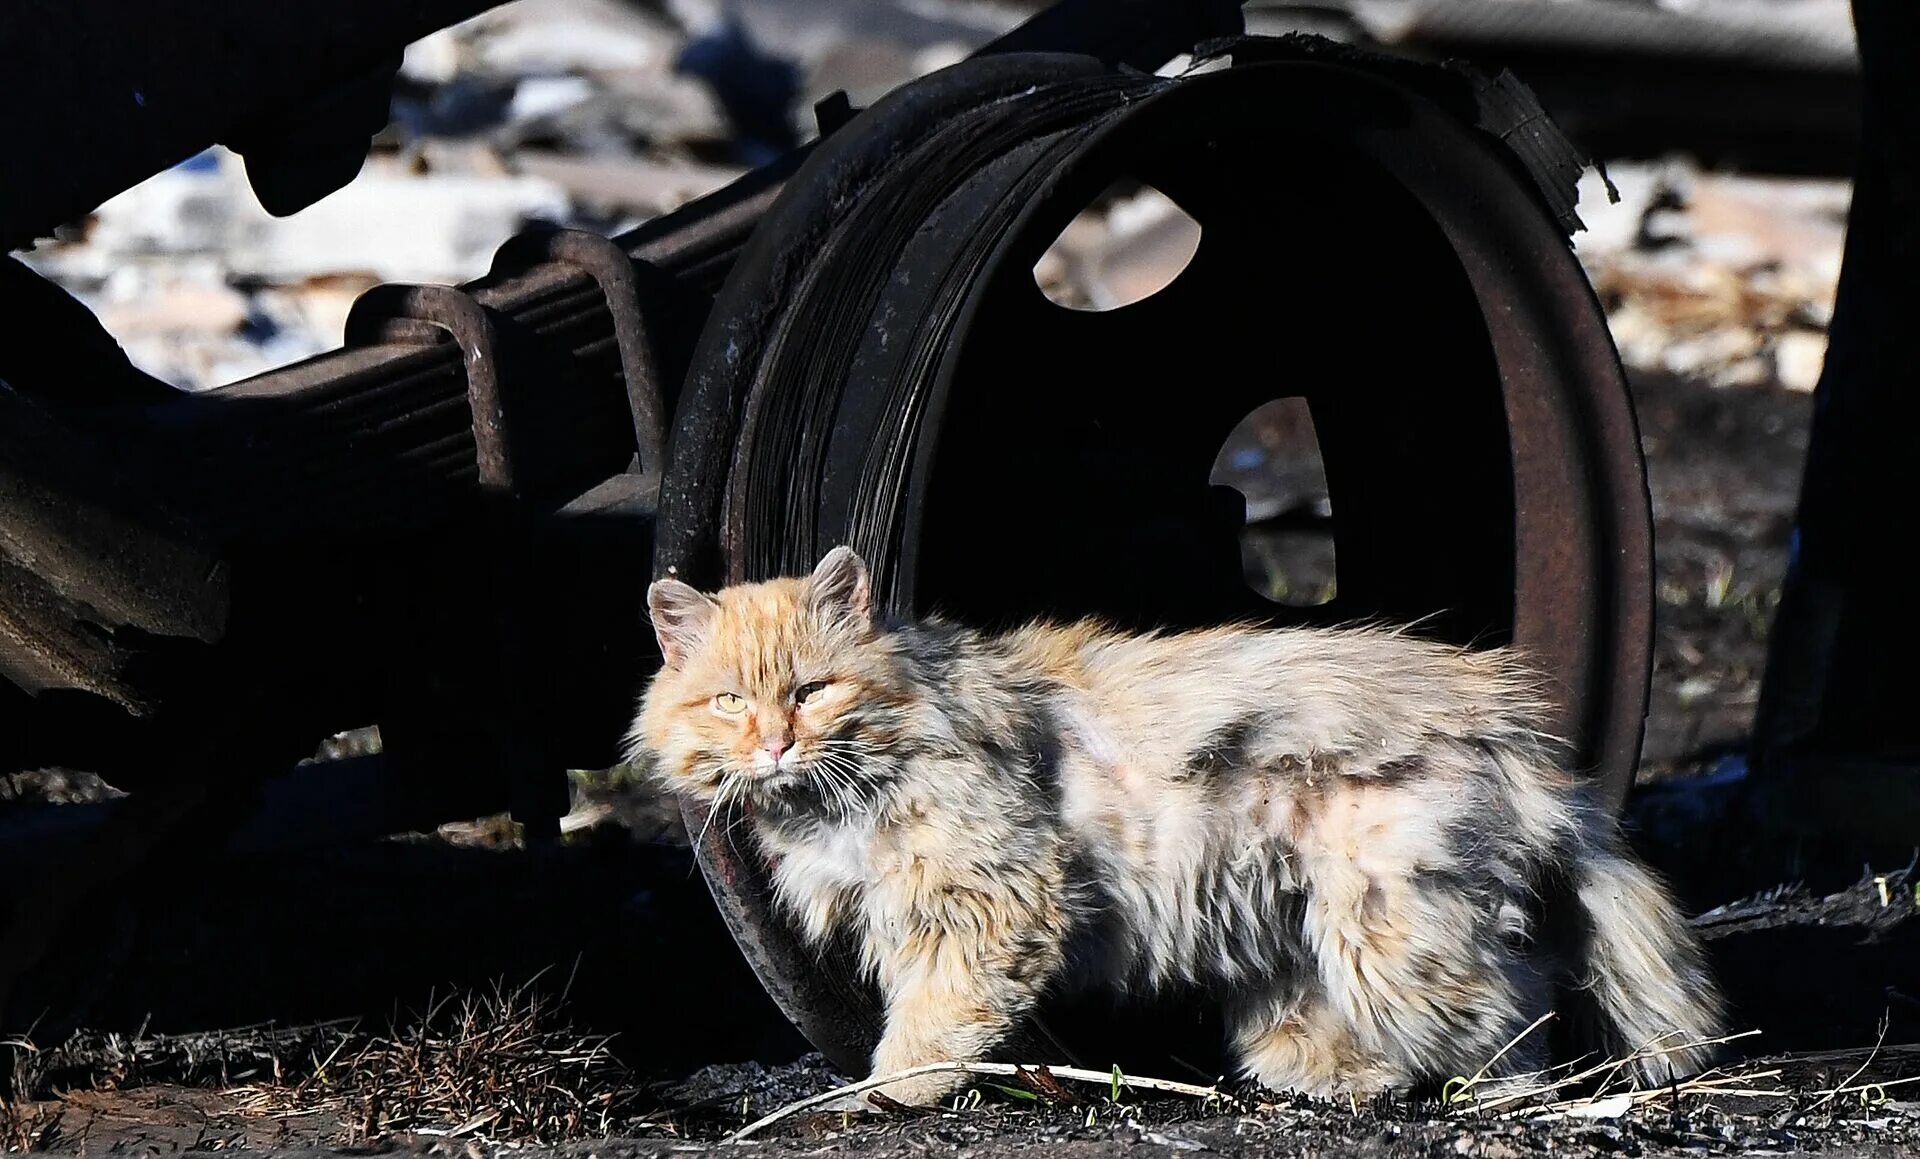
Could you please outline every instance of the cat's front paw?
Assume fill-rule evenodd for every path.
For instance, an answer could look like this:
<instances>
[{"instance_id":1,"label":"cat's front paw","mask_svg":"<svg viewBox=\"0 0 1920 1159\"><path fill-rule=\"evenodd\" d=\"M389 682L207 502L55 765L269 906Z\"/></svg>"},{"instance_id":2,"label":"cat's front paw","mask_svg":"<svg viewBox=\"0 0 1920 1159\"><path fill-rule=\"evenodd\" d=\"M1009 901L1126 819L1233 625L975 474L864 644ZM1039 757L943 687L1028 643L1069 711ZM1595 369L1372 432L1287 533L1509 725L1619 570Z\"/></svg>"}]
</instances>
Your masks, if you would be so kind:
<instances>
[{"instance_id":1,"label":"cat's front paw","mask_svg":"<svg viewBox=\"0 0 1920 1159\"><path fill-rule=\"evenodd\" d=\"M889 1083L856 1097L865 1100L868 1093L876 1093L896 1103L910 1107L937 1107L968 1083L969 1079L965 1073L936 1073L913 1076ZM871 1110L877 1109L873 1103L867 1103L864 1109Z\"/></svg>"}]
</instances>

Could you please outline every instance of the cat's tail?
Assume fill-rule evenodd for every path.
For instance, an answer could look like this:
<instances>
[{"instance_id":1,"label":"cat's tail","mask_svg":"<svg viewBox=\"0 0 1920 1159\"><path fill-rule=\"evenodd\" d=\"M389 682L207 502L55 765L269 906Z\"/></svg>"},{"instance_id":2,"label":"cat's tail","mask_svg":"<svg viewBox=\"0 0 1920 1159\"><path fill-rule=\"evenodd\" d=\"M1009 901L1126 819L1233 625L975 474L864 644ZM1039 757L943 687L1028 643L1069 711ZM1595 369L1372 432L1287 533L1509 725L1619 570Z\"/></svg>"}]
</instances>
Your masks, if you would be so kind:
<instances>
[{"instance_id":1,"label":"cat's tail","mask_svg":"<svg viewBox=\"0 0 1920 1159\"><path fill-rule=\"evenodd\" d=\"M1711 1041L1723 1034L1723 1004L1699 945L1667 889L1625 849L1611 818L1597 812L1585 818L1569 882L1582 928L1574 931L1573 984L1593 1008L1587 1021L1600 1040L1589 1045L1611 1059L1632 1059L1631 1067L1647 1084L1662 1084L1710 1066L1717 1052Z\"/></svg>"}]
</instances>

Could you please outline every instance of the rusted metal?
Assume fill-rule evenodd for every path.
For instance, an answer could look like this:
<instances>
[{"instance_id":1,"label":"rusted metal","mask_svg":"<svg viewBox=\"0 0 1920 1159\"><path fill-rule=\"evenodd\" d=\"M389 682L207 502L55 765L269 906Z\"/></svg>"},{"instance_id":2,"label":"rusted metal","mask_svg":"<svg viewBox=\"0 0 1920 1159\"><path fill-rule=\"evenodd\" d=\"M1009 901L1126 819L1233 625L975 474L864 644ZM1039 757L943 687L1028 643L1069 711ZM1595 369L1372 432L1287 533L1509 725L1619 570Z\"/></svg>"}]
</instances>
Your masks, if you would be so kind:
<instances>
[{"instance_id":1,"label":"rusted metal","mask_svg":"<svg viewBox=\"0 0 1920 1159\"><path fill-rule=\"evenodd\" d=\"M345 341L349 347L375 345L385 342L431 344L438 339L431 329L446 332L459 348L464 372L480 487L516 495L518 483L505 396L501 383L500 344L493 316L470 292L449 286L387 284L370 288L355 303L345 323Z\"/></svg>"},{"instance_id":2,"label":"rusted metal","mask_svg":"<svg viewBox=\"0 0 1920 1159\"><path fill-rule=\"evenodd\" d=\"M880 127L858 135L845 125L814 152L741 258L724 294L729 306L704 330L694 369L685 384L656 526L655 570L712 586L740 576L739 551L720 522L746 417L748 385L736 371L757 365L768 339L768 320L781 303L778 290L801 282L836 224L833 206L852 202L885 173L908 173L898 162L910 142L937 153L932 139L976 108L1000 104L1016 119L1023 97L1066 80L1105 78L1109 72L1088 58L1010 56L978 61L963 73L950 70L884 99L857 122ZM864 1065L864 1053L880 1026L879 1009L842 959L823 964L793 939L750 855L735 848L732 828L689 816L689 831L708 835L697 852L724 917L774 999L807 1037L842 1065ZM777 483L755 492L762 501L780 506L785 496ZM916 224L900 214L899 226Z\"/></svg>"},{"instance_id":3,"label":"rusted metal","mask_svg":"<svg viewBox=\"0 0 1920 1159\"><path fill-rule=\"evenodd\" d=\"M767 297L762 308L743 301L740 309L723 314L703 330L676 414L672 465L662 485L656 554L660 570L670 569L699 584L724 581L717 524L741 422L745 386L723 368L730 356L742 365L752 365L765 338L762 327L775 302ZM729 286L785 286L801 278L832 222L831 209L896 164L891 133L848 139L843 131L821 143L796 176L793 195L777 204L778 219L758 233L742 255ZM892 125L899 136L928 134L976 106L1015 97L1043 81L1107 75L1091 58L1013 56L980 59L961 77L949 69L892 94L862 116L866 123Z\"/></svg>"},{"instance_id":4,"label":"rusted metal","mask_svg":"<svg viewBox=\"0 0 1920 1159\"><path fill-rule=\"evenodd\" d=\"M606 482L634 467L658 470L653 406L662 421L672 407L708 302L763 212L807 154L806 149L611 241L633 265L638 306L608 248L585 240L561 241L572 257L523 267L516 259L444 300L464 341L422 344L420 332L371 334L365 306L353 346L210 392L174 397L120 368L130 387L78 392L15 353L6 365L55 406L47 421L70 425L85 405L88 439L111 455L133 491L177 513L215 561L248 577L234 619L192 681L164 665L143 670L140 713L115 700L85 699L86 713L73 715L80 688L8 688L7 703L25 724L0 737L0 768L65 757L132 784L153 773L155 751L199 730L229 696L261 697L262 728L309 738L379 716L387 685L414 695L475 656L440 624L487 615L454 559L484 571L489 550L475 510L486 488L506 483L535 516L534 537L546 543L550 521L566 548L619 559L650 541L653 494L645 488L607 502ZM576 703L611 714L644 677L650 654L644 646L612 650L643 623L636 586L603 611L624 630L561 652L595 662L541 689L547 746L586 759L606 753L618 728L611 717L583 731ZM1157 42L1123 46L1125 55L1170 55L1176 38L1220 31L1180 4L1145 25ZM346 22L315 43L341 48L337 37L380 36L429 12L427 3L391 11L391 23ZM486 327L497 345L530 372L488 383ZM374 662L335 656L338 641L374 637L390 642ZM211 131L213 106L187 102L180 131ZM1110 28L1068 25L1047 32L1119 45ZM167 158L134 150L112 164L161 164ZM449 708L463 699L449 686L432 695ZM436 291L381 290L371 302L392 294L435 295ZM446 728L433 744L456 744L458 730ZM544 590L562 583L543 574L533 582Z\"/></svg>"},{"instance_id":5,"label":"rusted metal","mask_svg":"<svg viewBox=\"0 0 1920 1159\"><path fill-rule=\"evenodd\" d=\"M414 738L450 756L484 763L484 755L461 750L460 703L473 700L448 673L493 670L459 630L513 598L495 599L471 579L517 548L489 542L488 491L510 489L518 497L518 526L506 543L536 542L555 554L540 559L525 615L560 623L569 636L545 651L570 662L538 689L536 718L528 723L555 757L583 763L608 757L620 715L651 662L636 586L598 593L618 631L593 631L574 600L614 561L649 549L655 497L650 482L665 455L658 433L676 400L707 305L763 211L806 157L807 148L612 241L515 242L491 275L452 293L434 290L379 290L354 323L356 345L201 395L177 396L109 357L113 343L96 326L67 325L79 316L71 300L48 289L45 302L67 319L43 329L68 335L99 364L97 377L10 345L4 369L36 397L51 403L45 447L69 436L108 458L141 503L175 512L211 562L171 599L199 598L192 584L243 575L231 615L193 647L165 648L166 664L142 652L138 674L68 673L48 681L8 682L3 700L18 725L0 734L0 766L75 761L127 786L176 773L165 758L240 698L257 706L261 734L310 739L427 697L445 719L431 738ZM112 130L98 138L107 154L64 172L73 182L10 183L4 223L32 232L215 138L248 136L278 153L270 122L318 127L319 109L337 104L346 137L363 102L329 95L408 38L486 4L449 0L338 14L323 36L273 50L269 35L216 13L177 14L143 46L124 16L104 41L97 5L66 6L37 27L73 26L100 52L77 76L103 95L122 79L152 80L153 109L49 103ZM988 48L1087 47L1113 60L1162 59L1193 39L1220 32L1219 5L1134 0L1115 22L1060 19L1072 4ZM205 69L168 36L265 45L237 72ZM373 326L374 303L399 294L389 314L447 312L460 341L426 343L417 321ZM7 33L34 24L20 14L0 34L2 56L24 47ZM482 356L489 345L526 372L502 374ZM341 654L340 640L380 640L368 655ZM166 59L150 77L135 65L152 50ZM103 698L93 688L120 679L120 693ZM18 124L33 133L60 118ZM143 134L137 149L113 133Z\"/></svg>"},{"instance_id":6,"label":"rusted metal","mask_svg":"<svg viewBox=\"0 0 1920 1159\"><path fill-rule=\"evenodd\" d=\"M351 310L344 329L348 345L433 341L436 329L449 335L462 354L481 500L479 511L490 590L481 602L493 639L487 680L477 682L472 694L488 708L478 721L492 739L488 747L507 785L510 808L529 841L554 840L567 802L560 768L553 767L526 720L529 682L534 677L529 665L526 560L531 544L531 524L520 463L527 453L516 441L517 423L504 384L505 348L495 316L470 293L453 287L385 285L366 291ZM616 261L626 262L615 247Z\"/></svg>"},{"instance_id":7,"label":"rusted metal","mask_svg":"<svg viewBox=\"0 0 1920 1159\"><path fill-rule=\"evenodd\" d=\"M531 269L541 261L556 262L581 270L594 280L607 304L634 426L639 474L657 479L663 467L665 450L665 407L660 395L664 376L662 358L649 325L642 292L640 271L645 270L649 284L659 288L667 276L656 267L634 261L612 239L578 230L525 232L501 246L492 265L494 274Z\"/></svg>"},{"instance_id":8,"label":"rusted metal","mask_svg":"<svg viewBox=\"0 0 1920 1159\"><path fill-rule=\"evenodd\" d=\"M217 712L227 678L238 688L286 691L266 698L271 726L311 739L377 718L382 658L340 655L340 642L380 634L423 642L396 651L416 666L459 663L458 639L423 640L438 620L399 590L439 590L449 612L480 588L419 544L438 543L438 554L488 567L472 513L482 473L505 482L520 449L535 461L529 476L511 479L542 511L563 506L631 466L638 447L619 344L607 342L608 300L593 280L567 264L545 263L468 286L483 313L456 303L473 332L506 326L509 347L531 352L544 390L525 400L526 430L474 433L466 367L489 373L480 341L422 343L427 333L376 335L363 306L357 339L407 338L351 347L204 394L87 398L85 434L61 384L49 382L43 432L8 419L23 447L4 464L59 494L81 495L54 460L99 480L128 477L127 493L177 513L208 561L179 586L192 595L237 568L249 578L239 635L262 650L241 660L222 625L207 647L230 661L202 658L191 680L148 662L121 696L102 700L70 673L62 687L8 683L14 726L0 735L0 765L70 762L129 786L157 773L168 737L196 732L187 715ZM790 166L775 166L615 241L661 275L645 301L666 406L704 316L704 299ZM560 709L541 715L584 762L608 752L617 730L614 702L628 703L649 662L637 593L607 610L607 617L636 628L562 652L599 661L542 691ZM643 501L564 520L563 552L620 559L650 543L651 491ZM579 728L575 704L595 704L608 739ZM112 469L86 473L80 466L96 453L112 460ZM41 464L28 450L76 447ZM123 556L135 540L100 528ZM358 553L387 562L371 570L351 560ZM144 599L172 590L147 579ZM617 521L631 526L621 537L599 530ZM515 383L493 383L514 402ZM124 702L136 695L146 707L135 713ZM420 682L395 674L400 688Z\"/></svg>"},{"instance_id":9,"label":"rusted metal","mask_svg":"<svg viewBox=\"0 0 1920 1159\"><path fill-rule=\"evenodd\" d=\"M877 593L902 613L936 606L975 623L1092 612L1132 624L1201 623L1248 616L1301 623L1384 616L1466 644L1518 643L1550 676L1559 727L1614 801L1632 777L1651 645L1651 524L1632 412L1602 314L1565 241L1562 173L1545 138L1510 153L1498 125L1513 93L1460 70L1378 69L1340 50L1235 42L1232 68L1176 81L1040 61L977 62L862 113L822 145L766 219L720 294L689 375L659 520L655 570L709 583L757 579L802 568L834 542L853 542L875 566ZM1225 433L1253 407L1285 394L1308 398L1327 464L1339 556L1340 594L1329 607L1297 613L1253 599L1240 580L1235 518L1222 519L1206 475ZM1200 221L1203 241L1190 267L1161 293L1109 315L1060 311L1038 295L1031 269L1073 215L1121 177L1152 183ZM878 1006L837 958L822 960L790 935L755 854L693 806L686 817L722 911L781 1008L841 1067L864 1066ZM1044 1024L1101 1058L1116 1049L1084 1009L1051 1007ZM1287 352L1281 379L1254 370L1278 340ZM1272 109L1318 109L1312 118L1275 119ZM1394 318L1395 342L1376 340L1380 317Z\"/></svg>"},{"instance_id":10,"label":"rusted metal","mask_svg":"<svg viewBox=\"0 0 1920 1159\"><path fill-rule=\"evenodd\" d=\"M75 431L33 401L0 385L0 683L17 696L0 735L0 753L20 768L62 757L83 763L100 759L193 691L227 629L231 611L231 569L216 549L161 503L112 442Z\"/></svg>"}]
</instances>

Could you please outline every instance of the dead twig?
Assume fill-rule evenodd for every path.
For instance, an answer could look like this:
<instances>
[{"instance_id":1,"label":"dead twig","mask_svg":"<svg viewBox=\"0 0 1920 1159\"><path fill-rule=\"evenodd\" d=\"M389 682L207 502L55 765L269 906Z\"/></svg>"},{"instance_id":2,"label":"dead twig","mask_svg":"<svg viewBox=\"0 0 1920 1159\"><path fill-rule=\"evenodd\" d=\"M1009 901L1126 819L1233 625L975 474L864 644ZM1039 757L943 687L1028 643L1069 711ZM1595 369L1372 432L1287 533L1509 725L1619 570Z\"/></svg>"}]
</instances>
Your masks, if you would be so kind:
<instances>
[{"instance_id":1,"label":"dead twig","mask_svg":"<svg viewBox=\"0 0 1920 1159\"><path fill-rule=\"evenodd\" d=\"M1552 1068L1539 1073L1540 1081L1533 1086L1508 1091L1473 1103L1472 1109L1483 1112L1520 1103L1539 1100L1598 1078L1605 1079L1634 1063L1708 1046L1717 1045L1757 1035L1760 1031L1754 1030L1692 1042L1670 1045L1651 1044L1623 1058L1612 1059L1576 1070L1571 1067ZM1557 1078L1549 1078L1556 1070L1564 1072ZM1659 1090L1666 1093L1673 1088L1663 1086Z\"/></svg>"},{"instance_id":2,"label":"dead twig","mask_svg":"<svg viewBox=\"0 0 1920 1159\"><path fill-rule=\"evenodd\" d=\"M1041 1065L1029 1071L1023 1069L1018 1076L1038 1093L1068 1106L1081 1106L1089 1101L1061 1083L1047 1066Z\"/></svg>"},{"instance_id":3,"label":"dead twig","mask_svg":"<svg viewBox=\"0 0 1920 1159\"><path fill-rule=\"evenodd\" d=\"M1473 1089L1486 1078L1493 1067L1518 1044L1555 1016L1555 1011L1549 1010L1521 1031L1489 1058L1475 1073L1456 1086L1451 1081L1446 1085L1447 1097L1445 1101L1452 1102L1469 1098Z\"/></svg>"},{"instance_id":4,"label":"dead twig","mask_svg":"<svg viewBox=\"0 0 1920 1159\"><path fill-rule=\"evenodd\" d=\"M728 1135L722 1143L738 1142L781 1120L826 1104L848 1095L860 1094L906 1079L928 1074L953 1073L1017 1079L1022 1071L1032 1072L1037 1064L1022 1065L993 1063L935 1062L857 1081L786 1105ZM1218 1087L1126 1075L1113 1071L1104 1072L1070 1067L1052 1067L1049 1073L1055 1078L1107 1086L1117 1081L1122 1085L1206 1099L1219 1099L1227 1097Z\"/></svg>"},{"instance_id":5,"label":"dead twig","mask_svg":"<svg viewBox=\"0 0 1920 1159\"><path fill-rule=\"evenodd\" d=\"M880 1109L894 1115L909 1118L918 1118L937 1113L927 1108L913 1107L899 1102L879 1091L869 1092L868 1100Z\"/></svg>"},{"instance_id":6,"label":"dead twig","mask_svg":"<svg viewBox=\"0 0 1920 1159\"><path fill-rule=\"evenodd\" d=\"M1835 1090L1824 1095L1820 1100L1807 1110L1811 1111L1816 1110L1832 1101L1839 1091L1858 1078L1868 1069L1878 1056L1889 1028L1890 1015L1884 1014L1879 1026L1875 1045L1857 1068Z\"/></svg>"}]
</instances>

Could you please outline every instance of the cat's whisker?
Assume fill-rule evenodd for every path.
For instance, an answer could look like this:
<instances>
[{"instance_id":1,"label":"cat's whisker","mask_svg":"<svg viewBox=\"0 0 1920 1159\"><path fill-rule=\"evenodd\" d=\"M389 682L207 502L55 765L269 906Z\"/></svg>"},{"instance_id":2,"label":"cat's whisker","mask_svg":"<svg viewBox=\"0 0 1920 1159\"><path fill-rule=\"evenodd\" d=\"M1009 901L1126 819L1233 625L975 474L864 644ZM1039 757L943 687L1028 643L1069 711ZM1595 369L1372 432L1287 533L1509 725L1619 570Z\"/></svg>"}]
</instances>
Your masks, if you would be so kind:
<instances>
[{"instance_id":1,"label":"cat's whisker","mask_svg":"<svg viewBox=\"0 0 1920 1159\"><path fill-rule=\"evenodd\" d=\"M728 805L730 793L738 783L736 778L729 775L722 778L713 798L709 803L707 817L693 843L693 847L697 849L703 844L707 833L711 827L715 818Z\"/></svg>"},{"instance_id":2,"label":"cat's whisker","mask_svg":"<svg viewBox=\"0 0 1920 1159\"><path fill-rule=\"evenodd\" d=\"M844 781L851 792L858 793L860 784L867 780L867 767L862 763L836 754L831 757L829 763L839 777Z\"/></svg>"},{"instance_id":3,"label":"cat's whisker","mask_svg":"<svg viewBox=\"0 0 1920 1159\"><path fill-rule=\"evenodd\" d=\"M815 759L817 764L824 769L831 769L846 780L850 788L857 789L857 783L868 779L870 763L837 751L827 750L818 754Z\"/></svg>"},{"instance_id":4,"label":"cat's whisker","mask_svg":"<svg viewBox=\"0 0 1920 1159\"><path fill-rule=\"evenodd\" d=\"M740 794L736 795L727 801L727 807L729 818L723 826L721 835L726 838L730 846L734 845L733 834L738 825L748 817L740 808L741 803Z\"/></svg>"},{"instance_id":5,"label":"cat's whisker","mask_svg":"<svg viewBox=\"0 0 1920 1159\"><path fill-rule=\"evenodd\" d=\"M843 784L846 800L846 816L851 817L857 814L864 804L863 793L854 775L843 770L839 775Z\"/></svg>"},{"instance_id":6,"label":"cat's whisker","mask_svg":"<svg viewBox=\"0 0 1920 1159\"><path fill-rule=\"evenodd\" d=\"M885 748L865 741L822 741L819 748L824 752L832 752L841 756L885 756Z\"/></svg>"},{"instance_id":7,"label":"cat's whisker","mask_svg":"<svg viewBox=\"0 0 1920 1159\"><path fill-rule=\"evenodd\" d=\"M833 796L843 817L852 815L857 805L854 786L846 771L828 762L822 761L816 765L822 784Z\"/></svg>"},{"instance_id":8,"label":"cat's whisker","mask_svg":"<svg viewBox=\"0 0 1920 1159\"><path fill-rule=\"evenodd\" d=\"M863 743L857 744L851 744L839 743L823 746L825 750L844 756L863 757L882 757L886 755L886 750L880 746Z\"/></svg>"},{"instance_id":9,"label":"cat's whisker","mask_svg":"<svg viewBox=\"0 0 1920 1159\"><path fill-rule=\"evenodd\" d=\"M836 768L857 773L861 767L859 762L845 754L831 751L826 751L817 755L814 760L823 765L830 765Z\"/></svg>"}]
</instances>

